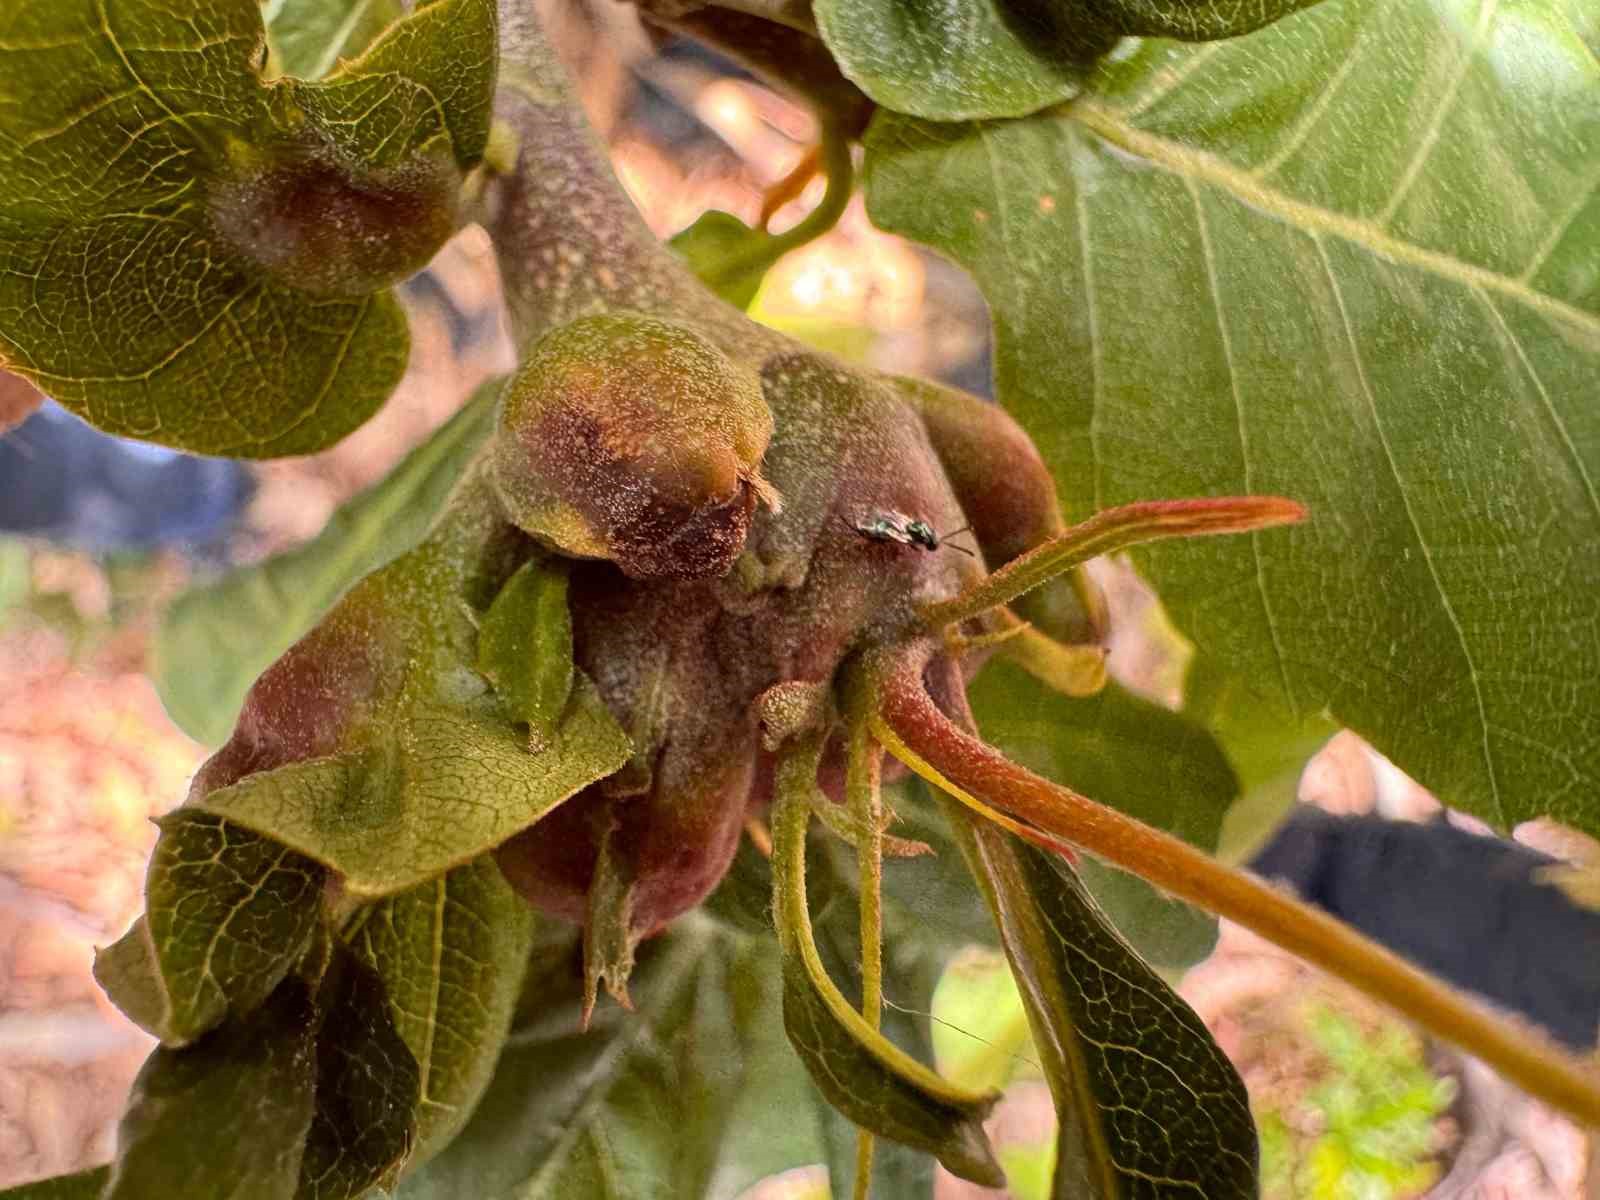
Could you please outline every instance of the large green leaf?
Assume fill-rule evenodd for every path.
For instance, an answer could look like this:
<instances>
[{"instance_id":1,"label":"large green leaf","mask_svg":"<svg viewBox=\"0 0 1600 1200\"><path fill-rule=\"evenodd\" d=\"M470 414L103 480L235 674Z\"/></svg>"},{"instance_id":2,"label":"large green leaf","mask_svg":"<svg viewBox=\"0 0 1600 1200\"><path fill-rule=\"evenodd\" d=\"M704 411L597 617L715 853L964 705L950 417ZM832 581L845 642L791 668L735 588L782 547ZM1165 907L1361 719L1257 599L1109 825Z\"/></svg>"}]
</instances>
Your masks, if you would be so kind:
<instances>
[{"instance_id":1,"label":"large green leaf","mask_svg":"<svg viewBox=\"0 0 1600 1200\"><path fill-rule=\"evenodd\" d=\"M491 857L485 857L384 901L363 912L350 939L353 949L381 977L393 1022L420 1069L420 1095L413 1166L422 1164L449 1141L469 1118L490 1079L508 1027L533 942L533 910L507 884Z\"/></svg>"},{"instance_id":2,"label":"large green leaf","mask_svg":"<svg viewBox=\"0 0 1600 1200\"><path fill-rule=\"evenodd\" d=\"M313 1118L316 1069L315 1012L305 983L293 977L247 1019L227 1023L189 1048L156 1050L140 1071L120 1127L118 1157L105 1200L166 1200L178 1196L226 1196L244 1200L292 1200L296 1193L305 1138Z\"/></svg>"},{"instance_id":3,"label":"large green leaf","mask_svg":"<svg viewBox=\"0 0 1600 1200\"><path fill-rule=\"evenodd\" d=\"M878 223L935 245L974 271L994 307L999 395L1039 443L1073 515L1135 498L1252 492L1287 494L1307 503L1313 519L1291 530L1159 548L1141 558L1176 619L1290 736L1331 717L1359 731L1446 800L1503 826L1541 814L1600 831L1600 490L1600 409L1591 401L1600 355L1600 84L1595 7L1580 0L1542 0L1504 8L1474 0L1332 0L1253 36L1194 49L1151 40L1100 73L1090 95L1015 122L933 126L886 113L869 133L868 201Z\"/></svg>"},{"instance_id":4,"label":"large green leaf","mask_svg":"<svg viewBox=\"0 0 1600 1200\"><path fill-rule=\"evenodd\" d=\"M815 9L819 30L845 75L878 103L892 110L943 121L1024 115L1072 97L1081 89L1084 64L1035 44L1009 22L998 0L820 0Z\"/></svg>"},{"instance_id":5,"label":"large green leaf","mask_svg":"<svg viewBox=\"0 0 1600 1200\"><path fill-rule=\"evenodd\" d=\"M495 11L491 0L434 0L391 29L367 54L324 81L264 81L259 74L264 30L258 0L222 0L195 8L147 0L0 0L0 172L7 184L0 217L0 362L104 430L204 453L267 457L315 451L338 440L369 417L398 380L406 355L405 317L385 287L423 263L451 231L459 178L483 152L494 73Z\"/></svg>"},{"instance_id":6,"label":"large green leaf","mask_svg":"<svg viewBox=\"0 0 1600 1200\"><path fill-rule=\"evenodd\" d=\"M531 752L525 736L496 714L431 704L405 707L370 750L290 764L254 775L205 795L202 806L297 850L336 871L351 894L378 897L405 890L493 849L589 784L618 770L627 760L632 748L592 684L580 675L571 703L547 745Z\"/></svg>"},{"instance_id":7,"label":"large green leaf","mask_svg":"<svg viewBox=\"0 0 1600 1200\"><path fill-rule=\"evenodd\" d=\"M1256 1195L1257 1142L1243 1083L1195 1013L1120 938L1065 862L979 820L951 800L946 806L996 918L1027 1009L1041 1063L1055 1099L1060 1128L1052 1196L1060 1200L1107 1200L1114 1197L1203 1197L1207 1200L1252 1200Z\"/></svg>"},{"instance_id":8,"label":"large green leaf","mask_svg":"<svg viewBox=\"0 0 1600 1200\"><path fill-rule=\"evenodd\" d=\"M165 612L153 645L155 682L169 713L188 734L211 746L226 740L253 680L314 624L353 583L416 545L432 524L453 488L493 427L496 384L488 385L382 480L337 510L312 542L182 593Z\"/></svg>"},{"instance_id":9,"label":"large green leaf","mask_svg":"<svg viewBox=\"0 0 1600 1200\"><path fill-rule=\"evenodd\" d=\"M1208 731L1181 715L1137 697L1113 683L1091 699L1071 699L1057 694L1003 659L988 664L968 694L985 739L1030 769L1209 851L1216 851L1224 817L1240 794L1240 785L1223 751ZM1086 857L1078 867L1084 882L1123 934L1148 959L1165 966L1185 967L1205 956L1215 943L1216 920L1179 901L1165 897L1135 876Z\"/></svg>"},{"instance_id":10,"label":"large green leaf","mask_svg":"<svg viewBox=\"0 0 1600 1200\"><path fill-rule=\"evenodd\" d=\"M308 946L318 917L325 871L299 854L206 812L185 808L165 816L146 884L147 913L118 944L96 958L96 977L125 1012L168 1045L181 1047L215 1027L231 1014L248 1014L273 992Z\"/></svg>"},{"instance_id":11,"label":"large green leaf","mask_svg":"<svg viewBox=\"0 0 1600 1200\"><path fill-rule=\"evenodd\" d=\"M1320 0L1265 0L1247 5L1224 0L817 0L815 12L820 32L846 75L874 100L894 111L938 121L1023 116L1079 94L1089 65L1125 34L1165 36L1197 41L1237 37Z\"/></svg>"},{"instance_id":12,"label":"large green leaf","mask_svg":"<svg viewBox=\"0 0 1600 1200\"><path fill-rule=\"evenodd\" d=\"M652 1200L663 1195L695 1200L708 1194L728 1198L771 1172L819 1158L808 1114L792 1104L803 1075L791 1051L771 1039L780 1026L776 955L769 939L753 937L697 912L643 945L630 986L637 1012L603 1003L587 1031L579 1030L583 980L572 937L538 952L513 1030L488 1092L459 1138L400 1187L401 1200Z\"/></svg>"}]
</instances>

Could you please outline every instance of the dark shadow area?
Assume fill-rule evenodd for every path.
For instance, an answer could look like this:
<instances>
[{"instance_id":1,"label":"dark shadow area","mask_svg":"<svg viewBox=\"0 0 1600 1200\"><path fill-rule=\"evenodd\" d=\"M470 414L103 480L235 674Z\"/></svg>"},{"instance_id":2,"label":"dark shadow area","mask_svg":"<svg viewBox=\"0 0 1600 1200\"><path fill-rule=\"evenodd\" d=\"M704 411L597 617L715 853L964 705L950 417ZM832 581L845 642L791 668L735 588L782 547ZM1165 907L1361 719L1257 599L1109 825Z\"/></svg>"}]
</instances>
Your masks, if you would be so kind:
<instances>
[{"instance_id":1,"label":"dark shadow area","mask_svg":"<svg viewBox=\"0 0 1600 1200\"><path fill-rule=\"evenodd\" d=\"M1260 876L1287 882L1302 897L1428 970L1532 1021L1573 1050L1594 1049L1600 1030L1600 913L1580 907L1557 888L1538 882L1534 873L1557 860L1513 842L1475 835L1442 821L1416 823L1369 816L1335 816L1313 807L1300 805L1249 865Z\"/></svg>"}]
</instances>

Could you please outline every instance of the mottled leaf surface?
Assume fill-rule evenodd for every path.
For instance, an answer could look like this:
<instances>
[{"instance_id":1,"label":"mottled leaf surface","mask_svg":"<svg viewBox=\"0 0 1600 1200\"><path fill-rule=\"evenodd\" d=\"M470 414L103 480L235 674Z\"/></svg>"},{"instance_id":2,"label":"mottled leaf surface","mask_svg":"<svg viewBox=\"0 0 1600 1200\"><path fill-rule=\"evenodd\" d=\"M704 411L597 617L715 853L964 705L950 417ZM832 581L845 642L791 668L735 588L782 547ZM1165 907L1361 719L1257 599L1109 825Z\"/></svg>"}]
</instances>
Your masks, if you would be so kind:
<instances>
[{"instance_id":1,"label":"mottled leaf surface","mask_svg":"<svg viewBox=\"0 0 1600 1200\"><path fill-rule=\"evenodd\" d=\"M248 1014L272 993L305 949L318 919L325 870L286 847L207 812L183 808L160 819L161 832L146 880L147 934L137 925L128 937L147 936L161 1001L161 1021L145 1027L169 1045L184 1045L234 1015ZM137 1021L147 1002L132 996L124 1010ZM121 990L108 987L113 999L122 1004Z\"/></svg>"},{"instance_id":2,"label":"mottled leaf surface","mask_svg":"<svg viewBox=\"0 0 1600 1200\"><path fill-rule=\"evenodd\" d=\"M1055 1099L1060 1129L1052 1196L1061 1200L1109 1197L1204 1197L1208 1200L1252 1200L1257 1194L1257 1140L1243 1083L1195 1013L1123 942L1067 864L985 823L973 821L953 800L946 807L966 846L970 864L991 905L1027 1009L1041 1063Z\"/></svg>"},{"instance_id":3,"label":"mottled leaf surface","mask_svg":"<svg viewBox=\"0 0 1600 1200\"><path fill-rule=\"evenodd\" d=\"M1594 6L1567 0L1508 7L1468 0L1402 4L1333 0L1248 37L1192 49L1154 40L1102 70L1084 97L1022 121L936 126L882 114L868 138L868 205L878 223L936 246L974 271L993 305L998 392L1050 461L1070 516L1138 498L1258 492L1294 496L1312 511L1303 527L1160 548L1140 556L1178 625L1244 682L1257 708L1291 737L1330 718L1355 729L1448 802L1503 826L1541 815L1600 830L1600 622L1594 618L1600 587L1600 410L1591 401L1600 352L1600 94Z\"/></svg>"},{"instance_id":4,"label":"mottled leaf surface","mask_svg":"<svg viewBox=\"0 0 1600 1200\"><path fill-rule=\"evenodd\" d=\"M167 1200L179 1196L226 1196L234 1200L292 1200L296 1193L305 1136L313 1118L316 1071L315 1014L307 987L293 977L247 1019L226 1024L184 1050L157 1048L140 1071L119 1130L118 1155L105 1200Z\"/></svg>"},{"instance_id":5,"label":"mottled leaf surface","mask_svg":"<svg viewBox=\"0 0 1600 1200\"><path fill-rule=\"evenodd\" d=\"M258 0L227 0L182 10L156 0L5 0L0 5L0 172L7 180L0 225L0 362L107 432L204 453L261 458L311 452L337 441L369 417L397 383L408 352L404 316L382 284L310 295L260 262L239 235L260 239L262 225L285 219L268 205L237 228L220 218L227 193L246 209L277 163L309 153L355 187L358 208L398 181L385 174L439 157L453 173L476 162L486 138L494 65L494 9L489 0L435 0L395 27L362 58L321 83L285 79L269 86L259 75L265 30ZM282 199L293 216L306 202Z\"/></svg>"},{"instance_id":6,"label":"mottled leaf surface","mask_svg":"<svg viewBox=\"0 0 1600 1200\"><path fill-rule=\"evenodd\" d=\"M592 782L616 771L632 752L628 741L589 681L581 676L567 711L547 747L531 752L524 736L494 713L423 704L405 711L403 722L369 750L288 765L254 775L204 797L201 805L331 867L354 895L381 896L402 891L489 851Z\"/></svg>"},{"instance_id":7,"label":"mottled leaf surface","mask_svg":"<svg viewBox=\"0 0 1600 1200\"><path fill-rule=\"evenodd\" d=\"M485 857L381 902L362 914L349 943L382 980L390 1016L420 1070L415 1147L409 1165L420 1165L450 1141L470 1116L488 1083L505 1037L533 943L533 910L507 884L491 857Z\"/></svg>"},{"instance_id":8,"label":"mottled leaf surface","mask_svg":"<svg viewBox=\"0 0 1600 1200\"><path fill-rule=\"evenodd\" d=\"M1028 768L1208 851L1216 851L1225 814L1240 795L1240 784L1224 752L1210 733L1184 716L1135 696L1113 682L1093 698L1063 698L1008 661L995 661L986 666L968 695L985 739ZM1164 966L1184 967L1206 956L1216 941L1216 920L1182 902L1165 897L1133 875L1086 857L1078 864L1081 878L1119 930L1146 958Z\"/></svg>"},{"instance_id":9,"label":"mottled leaf surface","mask_svg":"<svg viewBox=\"0 0 1600 1200\"><path fill-rule=\"evenodd\" d=\"M252 681L300 637L359 579L414 547L430 527L467 466L492 429L496 385L491 383L380 481L336 510L319 534L304 545L184 591L164 612L153 645L155 683L169 714L192 737L213 747L226 740Z\"/></svg>"},{"instance_id":10,"label":"mottled leaf surface","mask_svg":"<svg viewBox=\"0 0 1600 1200\"><path fill-rule=\"evenodd\" d=\"M316 1051L315 1114L306 1136L296 1200L356 1200L374 1186L391 1184L409 1153L416 1133L420 1085L419 1065L395 1026L383 981L373 969L347 950L338 950L317 994L321 1019Z\"/></svg>"}]
</instances>

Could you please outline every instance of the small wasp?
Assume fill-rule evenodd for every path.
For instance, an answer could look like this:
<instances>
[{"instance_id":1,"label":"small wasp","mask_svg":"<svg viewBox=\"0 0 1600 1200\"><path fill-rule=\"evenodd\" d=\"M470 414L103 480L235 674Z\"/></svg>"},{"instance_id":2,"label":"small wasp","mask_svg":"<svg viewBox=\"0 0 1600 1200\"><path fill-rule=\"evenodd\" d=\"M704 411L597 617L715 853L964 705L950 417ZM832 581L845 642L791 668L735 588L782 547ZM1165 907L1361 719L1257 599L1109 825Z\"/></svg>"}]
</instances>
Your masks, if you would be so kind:
<instances>
[{"instance_id":1,"label":"small wasp","mask_svg":"<svg viewBox=\"0 0 1600 1200\"><path fill-rule=\"evenodd\" d=\"M874 512L848 525L858 534L870 540L915 546L932 553L945 545L971 557L974 553L970 549L949 542L949 538L970 531L969 525L941 536L925 521L897 512Z\"/></svg>"}]
</instances>

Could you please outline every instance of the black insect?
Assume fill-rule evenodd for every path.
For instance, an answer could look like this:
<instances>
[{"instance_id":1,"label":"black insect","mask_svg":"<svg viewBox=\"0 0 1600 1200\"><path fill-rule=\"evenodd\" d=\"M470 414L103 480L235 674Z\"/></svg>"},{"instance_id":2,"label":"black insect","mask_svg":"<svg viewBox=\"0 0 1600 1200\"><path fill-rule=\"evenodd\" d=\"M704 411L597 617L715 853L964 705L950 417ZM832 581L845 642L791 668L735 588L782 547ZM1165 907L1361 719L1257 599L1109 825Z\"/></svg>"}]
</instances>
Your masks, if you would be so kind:
<instances>
[{"instance_id":1,"label":"black insect","mask_svg":"<svg viewBox=\"0 0 1600 1200\"><path fill-rule=\"evenodd\" d=\"M889 542L918 547L929 552L938 551L944 544L971 557L974 551L951 543L947 539L970 530L969 525L940 536L927 522L897 512L874 512L849 524L856 533L871 540Z\"/></svg>"}]
</instances>

